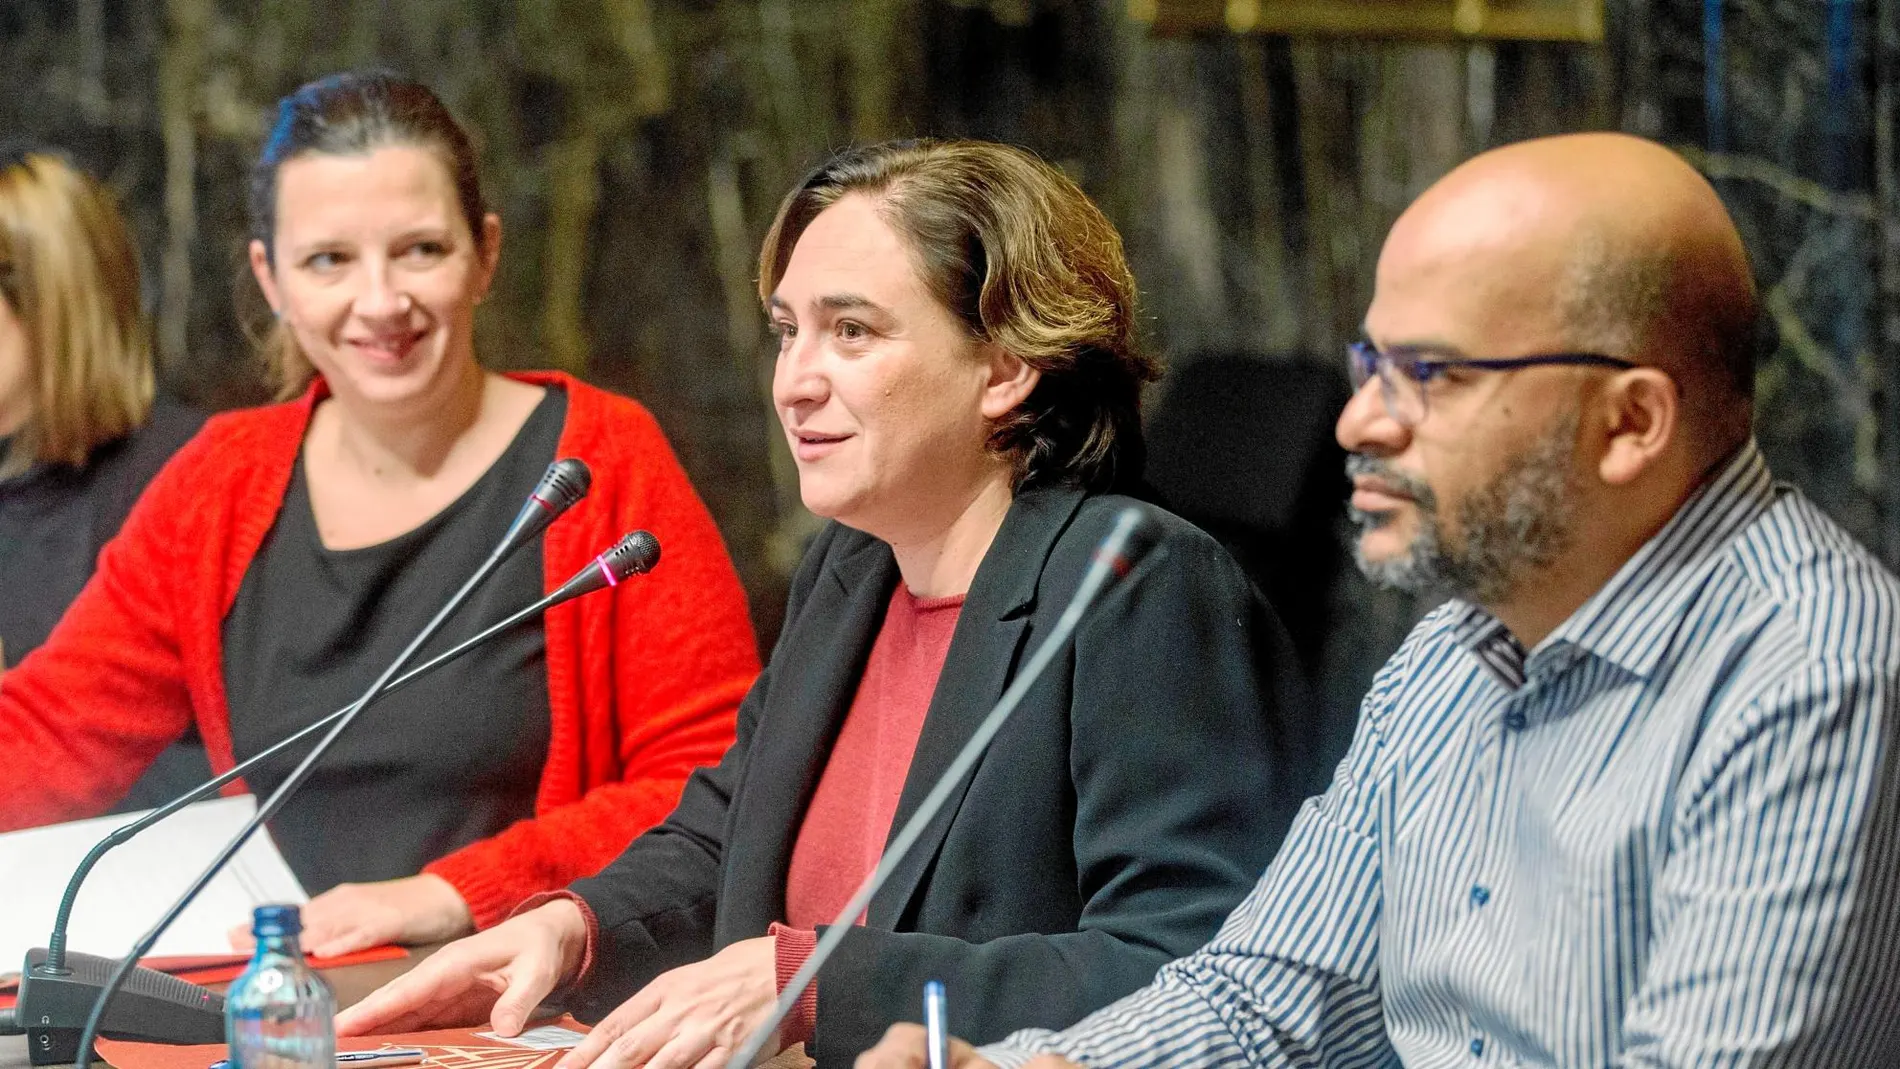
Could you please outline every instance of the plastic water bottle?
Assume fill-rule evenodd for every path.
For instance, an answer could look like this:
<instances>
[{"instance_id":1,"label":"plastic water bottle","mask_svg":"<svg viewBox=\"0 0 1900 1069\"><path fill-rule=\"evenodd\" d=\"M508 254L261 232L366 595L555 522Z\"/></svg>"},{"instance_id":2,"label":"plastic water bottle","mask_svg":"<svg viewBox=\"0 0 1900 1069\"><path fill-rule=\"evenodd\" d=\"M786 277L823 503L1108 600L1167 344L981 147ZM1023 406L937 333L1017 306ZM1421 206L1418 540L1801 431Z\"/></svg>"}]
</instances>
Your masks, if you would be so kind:
<instances>
[{"instance_id":1,"label":"plastic water bottle","mask_svg":"<svg viewBox=\"0 0 1900 1069\"><path fill-rule=\"evenodd\" d=\"M232 1069L335 1069L335 999L330 987L305 962L299 940L301 921L297 905L264 905L254 909L255 957L226 993L226 1035Z\"/></svg>"}]
</instances>

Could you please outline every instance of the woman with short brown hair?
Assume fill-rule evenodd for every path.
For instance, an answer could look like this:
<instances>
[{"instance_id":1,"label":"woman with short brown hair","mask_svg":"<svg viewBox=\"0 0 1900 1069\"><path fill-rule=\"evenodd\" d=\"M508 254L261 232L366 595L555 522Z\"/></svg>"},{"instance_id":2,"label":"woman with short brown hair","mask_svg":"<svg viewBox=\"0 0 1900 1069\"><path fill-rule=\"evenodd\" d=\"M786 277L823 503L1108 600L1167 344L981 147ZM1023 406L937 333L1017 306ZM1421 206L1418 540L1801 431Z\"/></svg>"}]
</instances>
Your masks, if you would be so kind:
<instances>
[{"instance_id":1,"label":"woman with short brown hair","mask_svg":"<svg viewBox=\"0 0 1900 1069\"><path fill-rule=\"evenodd\" d=\"M1134 289L1113 227L1066 176L1020 149L974 142L900 142L844 152L789 194L761 254L761 297L779 342L772 394L808 509L833 521L816 537L794 579L782 638L740 711L739 740L718 767L696 774L673 814L594 878L484 934L451 946L338 1020L348 1033L480 1018L510 1032L554 988L573 984L569 1004L601 1025L562 1062L565 1068L718 1065L766 1018L781 988L979 723L1059 617L1140 469L1139 389L1155 370L1135 343ZM1141 505L1156 546L1080 625L1073 647L1027 695L991 748L827 962L771 1048L802 1042L821 1065L845 1065L895 1021L914 1018L924 980L945 982L958 1032L988 1039L1033 1023L1066 1024L1147 982L1161 964L1203 943L1264 868L1300 799L1325 775L1293 756L1304 704L1279 623L1232 559L1209 536L1158 509Z\"/></svg>"},{"instance_id":2,"label":"woman with short brown hair","mask_svg":"<svg viewBox=\"0 0 1900 1069\"><path fill-rule=\"evenodd\" d=\"M1136 288L1116 230L1066 175L1016 148L984 142L914 141L843 152L789 195L765 241L760 258L760 299L768 304L800 237L816 216L851 192L878 196L886 220L908 240L921 281L975 336L1001 345L1039 373L1035 391L991 429L990 448L1013 457L1018 487L1065 482L1099 492L1128 491L1139 478L1145 457L1140 418L1141 387L1159 376L1159 364L1142 349L1135 320Z\"/></svg>"}]
</instances>

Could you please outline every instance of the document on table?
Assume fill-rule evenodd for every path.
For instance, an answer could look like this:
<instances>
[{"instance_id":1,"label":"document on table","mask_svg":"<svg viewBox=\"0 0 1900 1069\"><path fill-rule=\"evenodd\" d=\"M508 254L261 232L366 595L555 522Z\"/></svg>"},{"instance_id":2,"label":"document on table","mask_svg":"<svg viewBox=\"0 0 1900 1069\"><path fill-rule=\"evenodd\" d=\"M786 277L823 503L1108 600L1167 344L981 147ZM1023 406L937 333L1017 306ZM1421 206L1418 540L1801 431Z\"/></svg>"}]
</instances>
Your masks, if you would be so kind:
<instances>
[{"instance_id":1,"label":"document on table","mask_svg":"<svg viewBox=\"0 0 1900 1069\"><path fill-rule=\"evenodd\" d=\"M473 1033L478 1037L533 1050L556 1050L573 1048L585 1039L586 1033L555 1025L545 1025L529 1029L513 1037L506 1037L494 1032L479 1032Z\"/></svg>"},{"instance_id":2,"label":"document on table","mask_svg":"<svg viewBox=\"0 0 1900 1069\"><path fill-rule=\"evenodd\" d=\"M84 884L73 910L68 942L70 950L121 958L257 810L255 798L244 795L197 803L156 824L106 854ZM117 815L0 834L0 973L19 969L29 948L45 946L68 879L89 850L110 832L143 814ZM303 903L308 897L264 829L259 829L156 944L152 956L233 956L226 931L249 920L253 906L265 903Z\"/></svg>"}]
</instances>

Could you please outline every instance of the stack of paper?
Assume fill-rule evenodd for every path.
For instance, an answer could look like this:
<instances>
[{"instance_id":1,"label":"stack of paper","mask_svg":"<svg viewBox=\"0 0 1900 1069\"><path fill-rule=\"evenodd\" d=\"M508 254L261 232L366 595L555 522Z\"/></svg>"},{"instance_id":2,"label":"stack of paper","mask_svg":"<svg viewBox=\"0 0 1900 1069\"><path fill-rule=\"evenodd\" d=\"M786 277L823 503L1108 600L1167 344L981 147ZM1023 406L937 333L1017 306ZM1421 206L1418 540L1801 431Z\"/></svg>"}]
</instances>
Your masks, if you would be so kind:
<instances>
[{"instance_id":1,"label":"stack of paper","mask_svg":"<svg viewBox=\"0 0 1900 1069\"><path fill-rule=\"evenodd\" d=\"M197 803L158 823L106 855L83 886L74 908L68 939L69 950L121 958L255 812L255 798L245 795ZM45 946L68 879L89 850L107 834L142 814L125 814L0 834L0 973L16 971L30 948ZM302 903L308 897L265 831L260 829L154 946L154 957L231 957L228 929L248 922L254 905L277 902Z\"/></svg>"}]
</instances>

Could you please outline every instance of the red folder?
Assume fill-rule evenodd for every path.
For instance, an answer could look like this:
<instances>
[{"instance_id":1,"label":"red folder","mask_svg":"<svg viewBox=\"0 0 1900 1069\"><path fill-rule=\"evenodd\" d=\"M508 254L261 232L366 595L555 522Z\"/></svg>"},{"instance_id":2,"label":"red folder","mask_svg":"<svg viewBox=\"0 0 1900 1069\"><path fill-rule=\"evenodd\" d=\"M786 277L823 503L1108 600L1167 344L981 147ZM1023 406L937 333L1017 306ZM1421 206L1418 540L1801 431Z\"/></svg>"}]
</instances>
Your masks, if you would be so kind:
<instances>
[{"instance_id":1,"label":"red folder","mask_svg":"<svg viewBox=\"0 0 1900 1069\"><path fill-rule=\"evenodd\" d=\"M338 1039L337 1051L375 1050L390 1047L420 1047L427 1052L423 1069L550 1069L566 1050L535 1050L476 1035L477 1031L489 1030L486 1024L466 1028ZM207 1069L213 1063L228 1056L224 1045L175 1046L101 1039L95 1049L113 1069ZM815 1069L801 1045L790 1048L764 1063L761 1069ZM557 1019L531 1021L529 1028L552 1025L586 1033L590 1027L565 1014Z\"/></svg>"},{"instance_id":2,"label":"red folder","mask_svg":"<svg viewBox=\"0 0 1900 1069\"><path fill-rule=\"evenodd\" d=\"M336 1042L338 1051L376 1050L386 1047L420 1047L427 1052L425 1064L453 1069L548 1069L566 1050L535 1050L477 1036L475 1032L489 1030L486 1024L474 1027L366 1037L341 1038ZM101 1057L115 1069L205 1069L228 1054L223 1044L180 1046L101 1039L96 1046ZM567 1015L557 1019L534 1022L534 1026L555 1025L586 1033L590 1028Z\"/></svg>"}]
</instances>

